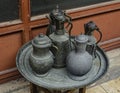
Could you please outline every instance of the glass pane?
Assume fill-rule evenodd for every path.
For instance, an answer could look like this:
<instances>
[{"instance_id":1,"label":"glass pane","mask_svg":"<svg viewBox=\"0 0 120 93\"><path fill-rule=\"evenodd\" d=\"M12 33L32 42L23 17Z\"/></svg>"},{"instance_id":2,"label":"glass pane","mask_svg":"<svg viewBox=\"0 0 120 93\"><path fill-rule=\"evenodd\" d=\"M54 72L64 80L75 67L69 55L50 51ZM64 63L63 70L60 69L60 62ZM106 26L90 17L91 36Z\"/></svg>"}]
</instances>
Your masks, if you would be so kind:
<instances>
[{"instance_id":1,"label":"glass pane","mask_svg":"<svg viewBox=\"0 0 120 93\"><path fill-rule=\"evenodd\" d=\"M0 22L9 21L10 20L14 20L19 18L19 10L18 6L19 4L19 0L0 0Z\"/></svg>"},{"instance_id":2,"label":"glass pane","mask_svg":"<svg viewBox=\"0 0 120 93\"><path fill-rule=\"evenodd\" d=\"M104 2L111 1L113 0L31 0L31 14L32 16L36 15L50 12L53 8L54 9L57 4L61 7L60 8L64 9L68 9L80 7L90 5L99 3Z\"/></svg>"}]
</instances>

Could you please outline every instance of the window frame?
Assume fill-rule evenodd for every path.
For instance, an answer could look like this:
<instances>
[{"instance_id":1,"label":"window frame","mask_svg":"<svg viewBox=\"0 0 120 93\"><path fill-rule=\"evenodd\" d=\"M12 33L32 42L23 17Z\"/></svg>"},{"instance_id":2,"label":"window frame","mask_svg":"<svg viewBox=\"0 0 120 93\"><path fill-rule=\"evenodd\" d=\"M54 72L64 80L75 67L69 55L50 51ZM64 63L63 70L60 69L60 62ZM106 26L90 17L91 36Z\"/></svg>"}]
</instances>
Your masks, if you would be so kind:
<instances>
[{"instance_id":1,"label":"window frame","mask_svg":"<svg viewBox=\"0 0 120 93\"><path fill-rule=\"evenodd\" d=\"M120 2L119 0L116 0L112 1L104 2L100 3L87 6L80 7L71 9L64 10L68 13L72 13L77 12L84 11L92 9L106 6L111 4L115 4ZM47 13L43 14L34 16L32 16L30 21L34 21L39 19L46 18L46 14L47 15L49 14Z\"/></svg>"},{"instance_id":2,"label":"window frame","mask_svg":"<svg viewBox=\"0 0 120 93\"><path fill-rule=\"evenodd\" d=\"M26 20L27 17L29 23L30 22L35 21L46 18L46 15L48 15L48 13L38 15L34 16L31 16L30 7L30 0L19 0L19 5L20 3L19 8L19 19L13 20L2 22L0 22L0 27L4 27L8 26L17 25L23 23L24 23L24 18ZM67 9L66 12L69 13L73 13L82 11L86 11L92 9L106 6L107 5L118 3L120 2L119 0L114 0L116 1L112 1L104 2L100 3L87 6L80 7L71 9ZM25 12L28 12L26 13L24 13L24 10L25 9L27 10ZM28 6L23 6L26 5Z\"/></svg>"}]
</instances>

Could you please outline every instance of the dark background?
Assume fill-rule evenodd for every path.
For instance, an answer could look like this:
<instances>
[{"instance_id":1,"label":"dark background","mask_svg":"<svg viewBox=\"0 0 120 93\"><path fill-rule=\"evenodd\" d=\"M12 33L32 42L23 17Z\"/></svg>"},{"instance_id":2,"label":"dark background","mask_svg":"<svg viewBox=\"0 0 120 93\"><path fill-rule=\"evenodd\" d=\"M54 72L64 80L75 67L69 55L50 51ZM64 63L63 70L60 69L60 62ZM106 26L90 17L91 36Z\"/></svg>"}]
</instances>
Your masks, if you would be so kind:
<instances>
[{"instance_id":1,"label":"dark background","mask_svg":"<svg viewBox=\"0 0 120 93\"><path fill-rule=\"evenodd\" d=\"M0 22L12 20L18 19L19 17L19 7L18 9L19 4L19 0L0 0Z\"/></svg>"},{"instance_id":2,"label":"dark background","mask_svg":"<svg viewBox=\"0 0 120 93\"><path fill-rule=\"evenodd\" d=\"M90 5L99 3L104 2L111 1L113 0L31 0L31 12L32 10L31 14L32 16L40 14L47 13L54 9L58 3L58 5L59 5L61 9L68 9L80 7Z\"/></svg>"},{"instance_id":3,"label":"dark background","mask_svg":"<svg viewBox=\"0 0 120 93\"><path fill-rule=\"evenodd\" d=\"M60 5L60 8L66 10L64 9L68 9L80 7L94 4L103 2L112 1L110 0L31 0L31 14L32 16L42 14L47 13L54 9L58 3L59 7ZM0 0L0 22L3 22L12 20L19 19L19 0Z\"/></svg>"}]
</instances>

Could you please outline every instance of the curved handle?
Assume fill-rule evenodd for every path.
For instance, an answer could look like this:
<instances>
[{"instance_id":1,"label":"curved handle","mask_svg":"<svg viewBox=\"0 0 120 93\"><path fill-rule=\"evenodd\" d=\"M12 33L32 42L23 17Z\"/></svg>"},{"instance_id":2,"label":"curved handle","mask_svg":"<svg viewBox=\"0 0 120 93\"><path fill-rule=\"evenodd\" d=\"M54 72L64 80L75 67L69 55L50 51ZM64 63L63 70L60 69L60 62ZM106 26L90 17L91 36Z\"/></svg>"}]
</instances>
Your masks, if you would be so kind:
<instances>
[{"instance_id":1,"label":"curved handle","mask_svg":"<svg viewBox=\"0 0 120 93\"><path fill-rule=\"evenodd\" d=\"M75 42L75 40L73 41L71 41L74 47L76 53L77 49L77 46Z\"/></svg>"},{"instance_id":2,"label":"curved handle","mask_svg":"<svg viewBox=\"0 0 120 93\"><path fill-rule=\"evenodd\" d=\"M58 47L53 44L52 45L50 50L52 51L52 52L55 57L55 53L59 51Z\"/></svg>"},{"instance_id":3,"label":"curved handle","mask_svg":"<svg viewBox=\"0 0 120 93\"><path fill-rule=\"evenodd\" d=\"M49 23L51 24L52 20L47 14L46 17L47 18L49 19Z\"/></svg>"},{"instance_id":4,"label":"curved handle","mask_svg":"<svg viewBox=\"0 0 120 93\"><path fill-rule=\"evenodd\" d=\"M69 32L69 35L70 47L72 51L72 47L71 42L72 44L71 39L71 33L73 26L72 21L71 23L72 19L72 18L65 13L64 14L66 17L66 22L68 22L67 26L65 27L68 28L69 26L68 34Z\"/></svg>"},{"instance_id":5,"label":"curved handle","mask_svg":"<svg viewBox=\"0 0 120 93\"><path fill-rule=\"evenodd\" d=\"M96 48L97 46L95 43L92 48L92 55L95 59L97 56Z\"/></svg>"},{"instance_id":6,"label":"curved handle","mask_svg":"<svg viewBox=\"0 0 120 93\"><path fill-rule=\"evenodd\" d=\"M71 31L73 27L73 25L71 21L72 21L72 18L65 13L64 14L66 17L66 22L68 22L67 26L66 27L66 28L70 27L68 31L70 36L71 32Z\"/></svg>"},{"instance_id":7,"label":"curved handle","mask_svg":"<svg viewBox=\"0 0 120 93\"><path fill-rule=\"evenodd\" d=\"M58 47L53 44L52 43L52 47L57 51L59 51Z\"/></svg>"},{"instance_id":8,"label":"curved handle","mask_svg":"<svg viewBox=\"0 0 120 93\"><path fill-rule=\"evenodd\" d=\"M93 35L91 34L95 31L99 32L100 37L96 43L97 44L101 41L102 37L102 33L99 29L97 25L92 21L89 22L85 24L84 23L85 35Z\"/></svg>"},{"instance_id":9,"label":"curved handle","mask_svg":"<svg viewBox=\"0 0 120 93\"><path fill-rule=\"evenodd\" d=\"M97 44L101 41L102 37L102 33L98 28L97 32L98 30L100 37L98 41L95 43Z\"/></svg>"}]
</instances>

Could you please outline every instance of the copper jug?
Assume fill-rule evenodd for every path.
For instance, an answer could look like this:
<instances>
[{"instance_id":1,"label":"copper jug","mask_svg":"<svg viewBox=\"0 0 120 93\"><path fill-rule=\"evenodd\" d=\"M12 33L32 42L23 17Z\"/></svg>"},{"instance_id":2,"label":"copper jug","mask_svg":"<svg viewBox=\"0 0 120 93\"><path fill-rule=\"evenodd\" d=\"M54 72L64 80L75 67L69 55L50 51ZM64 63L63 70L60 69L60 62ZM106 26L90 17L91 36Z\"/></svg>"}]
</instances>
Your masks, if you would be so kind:
<instances>
[{"instance_id":1,"label":"copper jug","mask_svg":"<svg viewBox=\"0 0 120 93\"><path fill-rule=\"evenodd\" d=\"M41 34L39 35L32 40L32 44L33 50L30 55L29 59L31 68L32 68L34 74L36 74L38 76L43 76L47 75L47 73L52 67L54 62L53 58L53 54L52 53L49 49L51 47L52 43L51 40L45 35Z\"/></svg>"},{"instance_id":2,"label":"copper jug","mask_svg":"<svg viewBox=\"0 0 120 93\"><path fill-rule=\"evenodd\" d=\"M78 35L80 36L76 36L75 39L75 48L76 46L75 50L71 51L67 57L67 61L66 64L69 77L73 79L74 80L82 80L86 78L82 77L83 76L90 71L90 70L92 66L92 60L93 62L92 57L86 50L86 46L87 46L88 39L86 35Z\"/></svg>"}]
</instances>

